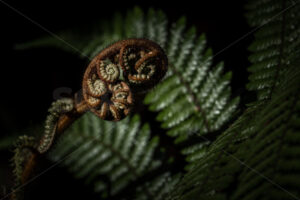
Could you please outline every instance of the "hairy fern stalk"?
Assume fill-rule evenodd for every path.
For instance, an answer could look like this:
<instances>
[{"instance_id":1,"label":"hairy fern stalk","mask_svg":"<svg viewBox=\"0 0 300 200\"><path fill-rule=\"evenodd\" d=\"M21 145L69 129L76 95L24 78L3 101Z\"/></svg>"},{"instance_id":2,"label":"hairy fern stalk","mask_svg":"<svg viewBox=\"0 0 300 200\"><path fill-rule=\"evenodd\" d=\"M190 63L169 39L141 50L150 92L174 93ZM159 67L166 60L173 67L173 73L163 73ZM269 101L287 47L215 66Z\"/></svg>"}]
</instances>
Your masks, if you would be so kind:
<instances>
[{"instance_id":1,"label":"hairy fern stalk","mask_svg":"<svg viewBox=\"0 0 300 200\"><path fill-rule=\"evenodd\" d=\"M214 142L205 138L210 133L224 129L227 122L231 120L239 103L239 97L231 97L231 90L229 86L232 74L223 72L223 63L212 66L212 50L206 47L205 35L197 36L195 28L187 28L183 17L169 27L166 17L161 11L149 10L146 14L138 8L129 11L126 17L116 14L111 23L104 22L90 35L81 36L64 32L59 35L69 43L76 47L76 51L53 38L48 37L17 46L20 48L26 48L44 46L55 46L74 53L80 51L83 58L94 56L110 43L126 38L148 38L160 44L167 53L169 61L169 70L167 76L153 90L149 91L144 100L149 109L157 113L156 119L169 137L174 138L173 143L176 148L181 148L180 144L196 138L201 138L198 143L180 149L187 162L185 169L175 173L165 166L175 163L170 159L162 159L168 156L159 142L160 136L152 133L148 123L142 124L138 115L132 116L118 123L101 121L89 112L79 119L58 141L47 156L54 162L66 157L63 163L75 177L90 185L102 199L170 199L174 200L207 199L295 199L300 198L300 172L299 147L300 107L299 92L300 86L299 53L300 11L299 6L288 0L252 0L247 4L249 25L260 28L255 32L255 39L249 48L251 52L249 59L253 64L247 69L252 73L249 77L248 89L257 92L257 101L252 103ZM89 37L89 41L77 39ZM137 184L133 191L128 189Z\"/></svg>"}]
</instances>

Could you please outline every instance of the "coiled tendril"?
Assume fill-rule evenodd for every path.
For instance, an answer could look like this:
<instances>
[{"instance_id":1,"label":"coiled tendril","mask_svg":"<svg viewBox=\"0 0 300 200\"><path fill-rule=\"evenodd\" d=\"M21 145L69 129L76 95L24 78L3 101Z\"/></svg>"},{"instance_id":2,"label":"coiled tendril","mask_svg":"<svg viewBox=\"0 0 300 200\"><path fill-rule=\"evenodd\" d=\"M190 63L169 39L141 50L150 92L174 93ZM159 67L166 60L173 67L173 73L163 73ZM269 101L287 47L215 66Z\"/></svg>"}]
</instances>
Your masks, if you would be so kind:
<instances>
[{"instance_id":1,"label":"coiled tendril","mask_svg":"<svg viewBox=\"0 0 300 200\"><path fill-rule=\"evenodd\" d=\"M140 92L151 88L160 81L167 71L167 58L160 46L150 40L144 39L129 39L117 42L100 52L92 61L89 65L84 75L83 84L83 96L91 111L101 118L106 120L119 121L129 114L134 104L134 93Z\"/></svg>"}]
</instances>

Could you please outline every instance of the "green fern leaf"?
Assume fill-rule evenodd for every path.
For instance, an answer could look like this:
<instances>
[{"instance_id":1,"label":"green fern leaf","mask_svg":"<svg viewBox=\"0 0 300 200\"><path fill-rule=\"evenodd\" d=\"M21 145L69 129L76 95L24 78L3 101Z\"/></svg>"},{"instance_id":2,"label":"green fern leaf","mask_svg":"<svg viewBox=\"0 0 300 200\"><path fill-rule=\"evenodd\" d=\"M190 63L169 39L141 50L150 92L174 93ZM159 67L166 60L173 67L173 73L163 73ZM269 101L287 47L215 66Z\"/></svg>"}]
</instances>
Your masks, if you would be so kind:
<instances>
[{"instance_id":1,"label":"green fern leaf","mask_svg":"<svg viewBox=\"0 0 300 200\"><path fill-rule=\"evenodd\" d=\"M185 175L171 195L172 199L176 200L199 199L296 199L300 197L298 180L300 168L299 155L300 134L299 129L300 119L299 115L300 107L300 99L299 95L300 83L300 73L299 69L291 69L286 75L281 87L274 94L274 98L267 104L256 105L249 108L231 127L218 137L216 141L209 146L205 153L197 163L193 163L189 172ZM201 147L193 147L199 149L199 155L201 155Z\"/></svg>"},{"instance_id":2,"label":"green fern leaf","mask_svg":"<svg viewBox=\"0 0 300 200\"><path fill-rule=\"evenodd\" d=\"M174 25L170 32L171 34L169 44L167 51L170 64L170 69L168 73L168 77L164 80L153 90L148 93L144 101L149 106L150 110L159 112L157 119L162 122L162 127L168 129L167 134L176 138L176 144L187 139L189 135L196 134L202 135L220 129L224 123L228 121L232 115L239 101L238 97L230 101L230 91L229 84L231 77L230 73L222 75L223 66L222 62L214 68L209 70L212 64L212 51L209 49L204 52L205 48L205 36L196 37L195 29L193 28L184 33L185 25L185 20L183 17Z\"/></svg>"},{"instance_id":3,"label":"green fern leaf","mask_svg":"<svg viewBox=\"0 0 300 200\"><path fill-rule=\"evenodd\" d=\"M258 100L264 100L271 99L274 92L279 84L281 75L289 66L294 60L297 55L296 53L299 46L299 37L298 39L299 31L299 19L299 6L290 1L279 0L277 1L250 1L248 5L246 6L249 11L246 15L251 26L258 26L259 28L255 35L255 40L248 49L253 53L249 58L252 64L248 69L251 73L247 87L249 90L256 91Z\"/></svg>"},{"instance_id":4,"label":"green fern leaf","mask_svg":"<svg viewBox=\"0 0 300 200\"><path fill-rule=\"evenodd\" d=\"M300 98L299 94L300 84L299 56L297 54L299 47L299 38L294 37L295 33L299 31L299 15L294 12L299 9L299 5L291 7L291 13L287 12L285 17L294 19L283 23L283 18L279 19L274 23L266 19L271 16L269 12L281 11L285 1L268 0L270 1L262 1L252 0L247 7L252 10L248 15L250 24L257 26L270 22L257 31L255 40L249 49L255 52L248 58L254 63L249 69L252 73L249 78L248 88L257 91L259 101L251 103L244 113L223 133L213 142L209 146L197 145L189 147L200 159L188 166L189 170L169 197L174 200L204 199L299 199L299 176L300 166L299 157L300 131L299 127L300 121L299 112ZM281 30L284 26L293 27L294 31ZM284 31L284 41L280 39L282 35ZM279 55L283 61L278 63ZM183 153L189 152L188 147ZM206 156L200 156L204 151ZM193 160L193 156L188 158Z\"/></svg>"},{"instance_id":5,"label":"green fern leaf","mask_svg":"<svg viewBox=\"0 0 300 200\"><path fill-rule=\"evenodd\" d=\"M141 126L139 118L136 114L132 119L127 118L119 122L110 122L104 121L98 118L91 113L87 113L71 126L58 141L49 154L49 158L55 162L64 159L63 163L75 177L85 180L85 183L91 185L96 193L100 193L103 198L105 195L114 196L121 192L122 190L134 181L161 166L161 161L154 159L153 155L159 141L158 136L150 138L150 127L146 124ZM153 178L152 186L143 186L140 188L147 192L143 194L149 199L159 193L165 194L163 186L171 188L163 181L156 184L155 181L164 177L169 180L166 182L172 182L171 176L168 172L168 175L160 175ZM107 176L108 183L99 177ZM111 189L107 195L108 184L110 184Z\"/></svg>"}]
</instances>

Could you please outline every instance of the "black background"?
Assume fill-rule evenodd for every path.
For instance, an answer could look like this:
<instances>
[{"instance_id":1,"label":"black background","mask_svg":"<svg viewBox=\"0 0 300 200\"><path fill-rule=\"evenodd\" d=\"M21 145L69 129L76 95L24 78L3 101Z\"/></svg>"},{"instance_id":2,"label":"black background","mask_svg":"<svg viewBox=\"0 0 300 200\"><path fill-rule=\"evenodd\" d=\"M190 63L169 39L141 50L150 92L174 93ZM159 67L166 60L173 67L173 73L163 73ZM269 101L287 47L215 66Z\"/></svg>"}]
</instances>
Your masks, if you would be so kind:
<instances>
[{"instance_id":1,"label":"black background","mask_svg":"<svg viewBox=\"0 0 300 200\"><path fill-rule=\"evenodd\" d=\"M251 95L245 89L248 74L245 68L249 66L247 59L248 54L247 49L253 37L252 34L223 51L226 47L246 34L251 30L248 26L244 14L244 1L224 1L220 0L200 1L149 1L122 1L118 0L82 1L18 1L6 0L5 2L10 6L48 30L54 33L67 28L86 26L102 19L110 20L115 10L125 14L127 10L138 4L145 12L150 7L163 10L166 14L170 22L174 22L183 15L187 17L188 26L195 25L199 34L206 33L209 47L212 47L214 53L222 52L214 57L214 62L225 61L225 71L233 70L233 96L242 95L242 104L246 103ZM53 100L53 93L57 88L64 87L72 88L74 93L80 88L82 75L89 61L79 58L75 55L53 48L43 48L20 51L14 50L14 45L47 35L48 33L6 5L0 0L0 46L1 52L0 56L1 84L0 121L1 128L0 139L7 136L26 130L29 126L43 121L47 113L47 109ZM57 193L67 190L67 194L73 190L86 190L75 182L70 183L63 172L54 169L44 175L50 179L51 184L56 183L51 188L50 183L38 189L44 192L49 191L55 192L49 198L55 197L59 199L64 198ZM0 151L1 161L0 186L4 184L10 185L12 180L8 163L11 153L7 151ZM79 191L75 199L80 198L91 193Z\"/></svg>"}]
</instances>

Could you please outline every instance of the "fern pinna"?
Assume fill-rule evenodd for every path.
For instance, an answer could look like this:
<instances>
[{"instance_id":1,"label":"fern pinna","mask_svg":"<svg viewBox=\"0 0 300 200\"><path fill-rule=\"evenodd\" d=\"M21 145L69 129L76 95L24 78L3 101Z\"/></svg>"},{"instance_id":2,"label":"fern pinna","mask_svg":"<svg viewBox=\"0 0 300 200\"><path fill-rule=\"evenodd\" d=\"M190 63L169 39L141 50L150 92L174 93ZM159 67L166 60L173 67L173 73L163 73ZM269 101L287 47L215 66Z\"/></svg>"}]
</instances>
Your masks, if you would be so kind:
<instances>
[{"instance_id":1,"label":"fern pinna","mask_svg":"<svg viewBox=\"0 0 300 200\"><path fill-rule=\"evenodd\" d=\"M252 27L258 27L258 30L254 33L255 41L250 45L249 50L253 53L248 57L252 64L248 69L251 74L249 77L249 82L247 86L249 90L257 91L257 96L258 100L264 100L272 98L273 93L280 82L281 75L292 62L295 57L297 57L297 46L299 46L298 37L299 39L299 7L294 1L278 0L260 1L252 0L245 6L248 10L246 15L249 23Z\"/></svg>"},{"instance_id":2,"label":"fern pinna","mask_svg":"<svg viewBox=\"0 0 300 200\"><path fill-rule=\"evenodd\" d=\"M300 135L299 122L299 108L300 102L299 94L300 78L299 63L287 72L281 84L281 88L276 91L276 96L272 99L268 105L259 105L251 107L223 133L211 144L206 153L184 177L177 186L178 189L172 192L170 199L179 199L183 200L192 199L298 199L300 195L299 190L299 173L300 169L299 154Z\"/></svg>"},{"instance_id":3,"label":"fern pinna","mask_svg":"<svg viewBox=\"0 0 300 200\"><path fill-rule=\"evenodd\" d=\"M119 122L110 122L104 121L89 113L87 113L70 128L53 148L49 154L49 158L54 161L58 161L66 157L63 163L73 173L76 178L84 178L85 182L93 187L95 192L100 193L102 198L109 198L117 195L132 184L136 184L137 180L146 174L150 173L158 168L162 165L162 161L153 157L159 141L159 136L150 137L150 129L148 124L141 125L139 116L135 115L131 119L127 118ZM136 188L136 191L131 194L131 198L146 199L151 199L155 198L162 199L178 179L172 180L170 172L165 172L154 178L147 183ZM98 178L107 176L105 179Z\"/></svg>"}]
</instances>

